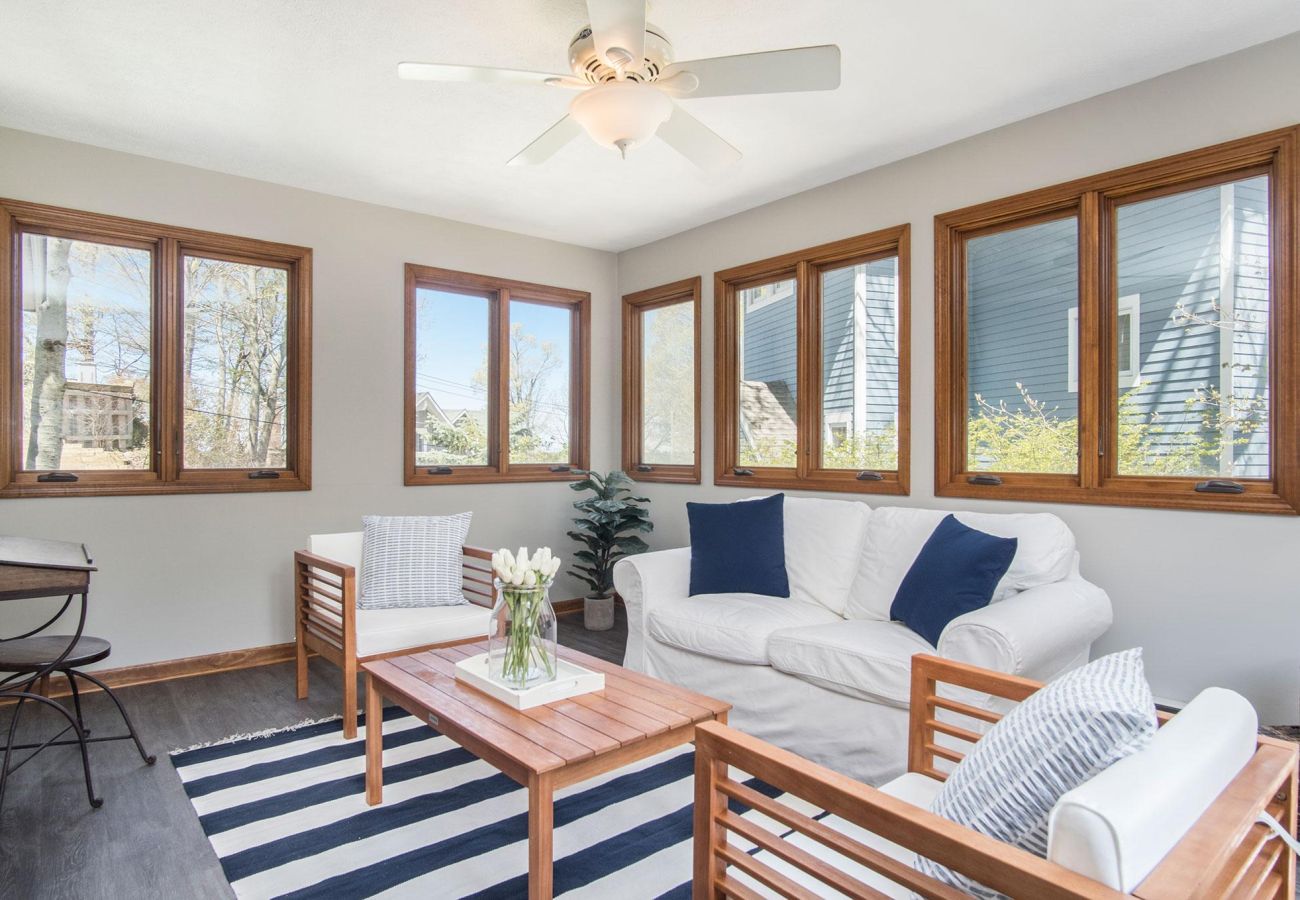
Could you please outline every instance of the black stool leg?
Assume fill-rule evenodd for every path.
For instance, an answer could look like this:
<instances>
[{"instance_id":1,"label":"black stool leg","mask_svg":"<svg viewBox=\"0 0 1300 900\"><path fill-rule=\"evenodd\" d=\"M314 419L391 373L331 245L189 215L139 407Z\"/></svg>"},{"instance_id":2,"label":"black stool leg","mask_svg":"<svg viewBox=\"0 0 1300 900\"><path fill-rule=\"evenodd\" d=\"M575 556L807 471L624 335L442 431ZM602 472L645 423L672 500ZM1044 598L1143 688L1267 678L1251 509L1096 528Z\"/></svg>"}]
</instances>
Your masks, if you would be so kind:
<instances>
[{"instance_id":1,"label":"black stool leg","mask_svg":"<svg viewBox=\"0 0 1300 900\"><path fill-rule=\"evenodd\" d=\"M143 761L148 765L154 765L156 757L147 753L124 706L111 689L103 682L94 676L78 670L67 670L70 682L73 676L83 678L98 686L115 704L121 715Z\"/></svg>"},{"instance_id":2,"label":"black stool leg","mask_svg":"<svg viewBox=\"0 0 1300 900\"><path fill-rule=\"evenodd\" d=\"M12 753L12 748L15 742L16 732L25 698L19 697L15 704L13 715L5 746L3 763L0 767L0 809L2 809L4 796L10 769L9 769Z\"/></svg>"},{"instance_id":3,"label":"black stool leg","mask_svg":"<svg viewBox=\"0 0 1300 900\"><path fill-rule=\"evenodd\" d=\"M72 670L62 670L69 684L76 717L84 735L88 736L92 733L89 728L85 726L81 705L79 690L77 686L76 680L73 676Z\"/></svg>"},{"instance_id":4,"label":"black stool leg","mask_svg":"<svg viewBox=\"0 0 1300 900\"><path fill-rule=\"evenodd\" d=\"M19 705L25 700L31 700L48 706L56 710L67 719L78 739L86 785L88 799L92 808L101 808L103 799L95 796L85 735L80 726L72 714L58 702L38 694L27 692L15 692L8 695L17 698ZM8 762L12 749L17 720L11 724L3 771L8 772Z\"/></svg>"}]
</instances>

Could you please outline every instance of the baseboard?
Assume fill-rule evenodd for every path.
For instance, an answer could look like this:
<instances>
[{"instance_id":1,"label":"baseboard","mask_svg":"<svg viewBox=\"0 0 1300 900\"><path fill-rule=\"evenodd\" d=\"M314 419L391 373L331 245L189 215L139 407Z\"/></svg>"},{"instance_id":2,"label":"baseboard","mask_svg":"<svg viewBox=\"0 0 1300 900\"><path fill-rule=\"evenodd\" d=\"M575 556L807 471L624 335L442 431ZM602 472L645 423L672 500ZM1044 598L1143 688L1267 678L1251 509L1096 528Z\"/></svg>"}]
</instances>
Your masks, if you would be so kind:
<instances>
[{"instance_id":1,"label":"baseboard","mask_svg":"<svg viewBox=\"0 0 1300 900\"><path fill-rule=\"evenodd\" d=\"M240 650L236 650L104 670L94 670L93 674L114 689L286 662L295 659L295 643L289 642ZM583 612L584 597L556 601L553 605L557 615L567 616ZM62 675L50 678L47 695L55 698L71 695L67 681ZM84 691L98 690L91 685L81 682ZM621 604L621 598L615 598Z\"/></svg>"},{"instance_id":2,"label":"baseboard","mask_svg":"<svg viewBox=\"0 0 1300 900\"><path fill-rule=\"evenodd\" d=\"M94 675L113 689L190 677L205 675L290 661L295 658L295 644L290 642L240 650L227 651L173 660L93 671ZM47 696L62 697L71 694L66 679L61 675L50 678ZM83 681L78 684L84 692L97 689Z\"/></svg>"},{"instance_id":3,"label":"baseboard","mask_svg":"<svg viewBox=\"0 0 1300 900\"><path fill-rule=\"evenodd\" d=\"M585 598L579 597L555 602L552 605L558 617L583 612ZM615 594L615 601L617 605L624 605L621 596Z\"/></svg>"}]
</instances>

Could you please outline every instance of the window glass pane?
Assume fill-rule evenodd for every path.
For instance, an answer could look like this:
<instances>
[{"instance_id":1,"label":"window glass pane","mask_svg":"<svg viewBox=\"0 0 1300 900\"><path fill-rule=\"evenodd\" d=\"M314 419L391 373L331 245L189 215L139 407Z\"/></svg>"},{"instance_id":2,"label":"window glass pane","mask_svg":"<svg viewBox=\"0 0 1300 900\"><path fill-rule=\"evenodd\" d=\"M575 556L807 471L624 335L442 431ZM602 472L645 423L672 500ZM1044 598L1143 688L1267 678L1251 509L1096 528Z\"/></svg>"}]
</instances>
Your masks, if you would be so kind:
<instances>
[{"instance_id":1,"label":"window glass pane","mask_svg":"<svg viewBox=\"0 0 1300 900\"><path fill-rule=\"evenodd\" d=\"M1077 337L1078 276L1078 226L1074 217L972 238L966 244L968 466L970 470L1037 473L1076 473L1078 457L1077 394L1071 383L1070 361Z\"/></svg>"},{"instance_id":2,"label":"window glass pane","mask_svg":"<svg viewBox=\"0 0 1300 900\"><path fill-rule=\"evenodd\" d=\"M566 307L512 300L510 304L510 345L508 349L509 402L509 460L511 464L543 463L566 464L570 462L571 310Z\"/></svg>"},{"instance_id":3,"label":"window glass pane","mask_svg":"<svg viewBox=\"0 0 1300 900\"><path fill-rule=\"evenodd\" d=\"M421 287L416 290L415 407L415 457L417 466L479 466L489 464L489 346L491 303L488 297Z\"/></svg>"},{"instance_id":4,"label":"window glass pane","mask_svg":"<svg viewBox=\"0 0 1300 900\"><path fill-rule=\"evenodd\" d=\"M695 463L695 365L694 302L688 301L646 310L642 315L642 438L641 461L648 464L689 466Z\"/></svg>"},{"instance_id":5,"label":"window glass pane","mask_svg":"<svg viewBox=\"0 0 1300 900\"><path fill-rule=\"evenodd\" d=\"M288 271L280 268L195 256L184 256L184 335L182 364L184 409L182 463L186 468L282 468L286 465L288 353Z\"/></svg>"},{"instance_id":6,"label":"window glass pane","mask_svg":"<svg viewBox=\"0 0 1300 900\"><path fill-rule=\"evenodd\" d=\"M1131 379L1124 368L1131 364L1120 339L1119 473L1129 475L1202 475L1241 478L1269 477L1268 368L1269 274L1268 178L1263 176L1124 205L1117 210L1117 257L1119 293L1126 300L1134 297L1138 370Z\"/></svg>"},{"instance_id":7,"label":"window glass pane","mask_svg":"<svg viewBox=\"0 0 1300 900\"><path fill-rule=\"evenodd\" d=\"M897 336L897 257L886 259L823 271L821 277L822 353L822 466L834 469L897 469L898 367Z\"/></svg>"},{"instance_id":8,"label":"window glass pane","mask_svg":"<svg viewBox=\"0 0 1300 900\"><path fill-rule=\"evenodd\" d=\"M21 248L23 432L20 467L27 470L138 470L151 468L150 421L152 254L147 250L34 234L22 234Z\"/></svg>"},{"instance_id":9,"label":"window glass pane","mask_svg":"<svg viewBox=\"0 0 1300 900\"><path fill-rule=\"evenodd\" d=\"M798 358L796 341L797 311L795 279L786 279L736 292L738 333L739 410L738 461L739 466L795 467L797 451L797 376Z\"/></svg>"}]
</instances>

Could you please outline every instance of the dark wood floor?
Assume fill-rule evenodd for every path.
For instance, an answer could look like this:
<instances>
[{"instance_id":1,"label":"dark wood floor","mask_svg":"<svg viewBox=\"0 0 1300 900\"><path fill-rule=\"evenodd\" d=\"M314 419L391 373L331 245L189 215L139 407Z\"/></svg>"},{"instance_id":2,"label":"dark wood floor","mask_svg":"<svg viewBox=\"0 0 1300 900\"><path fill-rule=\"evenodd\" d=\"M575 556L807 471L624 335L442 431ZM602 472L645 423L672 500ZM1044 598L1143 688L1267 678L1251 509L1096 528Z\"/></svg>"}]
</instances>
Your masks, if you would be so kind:
<instances>
[{"instance_id":1,"label":"dark wood floor","mask_svg":"<svg viewBox=\"0 0 1300 900\"><path fill-rule=\"evenodd\" d=\"M50 748L12 776L0 815L0 898L141 898L228 898L233 896L166 755L168 751L239 734L290 726L306 719L336 715L342 692L337 669L320 660L311 661L311 698L295 700L292 663L276 665L123 689L119 692L148 747L159 759L153 767L144 767L130 742L99 744L92 748L92 771L105 805L96 811L88 806L75 748ZM626 640L626 620L620 607L614 631L585 632L580 614L560 618L560 642L619 663ZM86 699L86 716L91 729L105 735L121 725L109 700L99 693ZM24 711L20 740L42 740L51 733L55 714L30 716ZM10 711L0 711L0 727L8 728Z\"/></svg>"}]
</instances>

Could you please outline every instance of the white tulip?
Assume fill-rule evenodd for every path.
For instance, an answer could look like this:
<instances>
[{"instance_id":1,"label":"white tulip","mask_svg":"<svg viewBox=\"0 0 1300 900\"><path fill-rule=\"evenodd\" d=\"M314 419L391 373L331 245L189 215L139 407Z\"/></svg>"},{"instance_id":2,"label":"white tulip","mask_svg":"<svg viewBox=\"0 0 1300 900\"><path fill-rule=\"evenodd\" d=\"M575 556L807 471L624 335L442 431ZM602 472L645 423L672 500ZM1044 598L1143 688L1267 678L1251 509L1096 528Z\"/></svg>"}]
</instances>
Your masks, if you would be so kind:
<instances>
[{"instance_id":1,"label":"white tulip","mask_svg":"<svg viewBox=\"0 0 1300 900\"><path fill-rule=\"evenodd\" d=\"M526 567L529 557L528 551L526 547L520 547L516 556L516 560L519 565Z\"/></svg>"},{"instance_id":2,"label":"white tulip","mask_svg":"<svg viewBox=\"0 0 1300 900\"><path fill-rule=\"evenodd\" d=\"M509 569L513 568L514 564L514 558L508 549L503 549L500 551L504 568Z\"/></svg>"},{"instance_id":3,"label":"white tulip","mask_svg":"<svg viewBox=\"0 0 1300 900\"><path fill-rule=\"evenodd\" d=\"M531 587L537 585L539 581L537 573L535 569L529 569L525 575L525 585Z\"/></svg>"},{"instance_id":4,"label":"white tulip","mask_svg":"<svg viewBox=\"0 0 1300 900\"><path fill-rule=\"evenodd\" d=\"M548 577L554 577L561 565L563 561L557 557L552 559L548 568L547 573Z\"/></svg>"}]
</instances>

